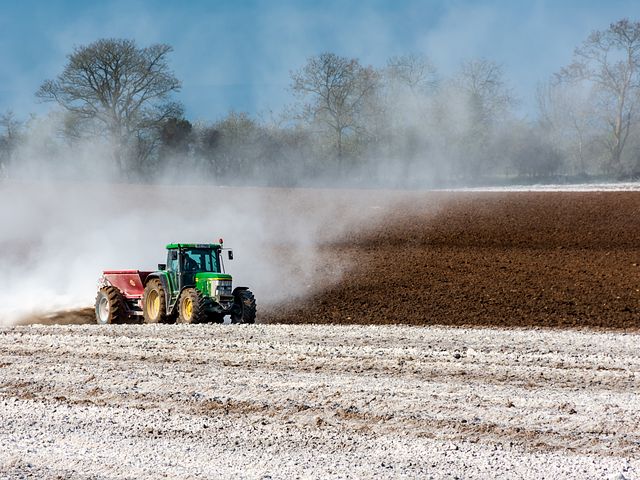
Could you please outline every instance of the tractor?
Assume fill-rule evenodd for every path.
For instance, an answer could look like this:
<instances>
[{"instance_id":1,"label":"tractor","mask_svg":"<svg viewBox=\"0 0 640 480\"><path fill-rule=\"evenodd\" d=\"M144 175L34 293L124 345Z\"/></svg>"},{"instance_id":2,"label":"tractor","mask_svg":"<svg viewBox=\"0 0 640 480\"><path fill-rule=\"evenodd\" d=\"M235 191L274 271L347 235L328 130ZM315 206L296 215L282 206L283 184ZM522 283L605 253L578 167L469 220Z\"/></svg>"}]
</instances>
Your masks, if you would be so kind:
<instances>
[{"instance_id":1,"label":"tractor","mask_svg":"<svg viewBox=\"0 0 640 480\"><path fill-rule=\"evenodd\" d=\"M122 270L105 270L98 283L98 292L95 305L97 324L131 323L223 323L225 316L229 315L231 323L255 324L256 312L255 297L247 287L232 288L232 276L225 273L222 251L226 249L229 261L233 259L233 250L223 248L223 242L221 238L219 243L196 244L186 243L172 243L167 246L167 263L158 265L158 271Z\"/></svg>"}]
</instances>

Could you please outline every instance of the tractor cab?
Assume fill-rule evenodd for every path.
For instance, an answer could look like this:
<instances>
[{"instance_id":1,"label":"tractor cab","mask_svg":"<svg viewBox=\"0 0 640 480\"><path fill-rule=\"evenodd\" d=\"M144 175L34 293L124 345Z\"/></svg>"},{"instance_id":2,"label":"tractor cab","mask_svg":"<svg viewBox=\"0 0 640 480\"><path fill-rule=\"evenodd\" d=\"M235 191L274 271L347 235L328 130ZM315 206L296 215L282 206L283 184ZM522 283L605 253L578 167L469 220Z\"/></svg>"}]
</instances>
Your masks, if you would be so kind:
<instances>
[{"instance_id":1,"label":"tractor cab","mask_svg":"<svg viewBox=\"0 0 640 480\"><path fill-rule=\"evenodd\" d=\"M191 246L178 246L182 244L171 244L167 246L168 252L166 265L160 267L161 270L166 269L173 272L216 272L221 273L222 265L220 261L220 254L221 246L218 244L202 244Z\"/></svg>"},{"instance_id":2,"label":"tractor cab","mask_svg":"<svg viewBox=\"0 0 640 480\"><path fill-rule=\"evenodd\" d=\"M221 260L222 243L216 243L214 244L171 244L167 245L167 264L158 264L159 270L166 271L170 282L172 291L178 291L187 286L196 286L198 274L210 273L213 274L224 274L224 266Z\"/></svg>"}]
</instances>

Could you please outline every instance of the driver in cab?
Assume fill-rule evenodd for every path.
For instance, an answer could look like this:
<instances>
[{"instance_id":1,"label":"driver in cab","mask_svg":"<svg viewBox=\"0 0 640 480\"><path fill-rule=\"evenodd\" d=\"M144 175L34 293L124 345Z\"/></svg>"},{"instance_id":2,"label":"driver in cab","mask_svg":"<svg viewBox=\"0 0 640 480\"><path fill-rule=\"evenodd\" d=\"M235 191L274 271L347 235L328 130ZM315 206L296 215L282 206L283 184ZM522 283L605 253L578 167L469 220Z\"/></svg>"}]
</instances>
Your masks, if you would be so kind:
<instances>
[{"instance_id":1,"label":"driver in cab","mask_svg":"<svg viewBox=\"0 0 640 480\"><path fill-rule=\"evenodd\" d=\"M188 255L186 253L183 258L184 258L183 265L183 271L188 272L194 272L198 271L199 267L199 263Z\"/></svg>"}]
</instances>

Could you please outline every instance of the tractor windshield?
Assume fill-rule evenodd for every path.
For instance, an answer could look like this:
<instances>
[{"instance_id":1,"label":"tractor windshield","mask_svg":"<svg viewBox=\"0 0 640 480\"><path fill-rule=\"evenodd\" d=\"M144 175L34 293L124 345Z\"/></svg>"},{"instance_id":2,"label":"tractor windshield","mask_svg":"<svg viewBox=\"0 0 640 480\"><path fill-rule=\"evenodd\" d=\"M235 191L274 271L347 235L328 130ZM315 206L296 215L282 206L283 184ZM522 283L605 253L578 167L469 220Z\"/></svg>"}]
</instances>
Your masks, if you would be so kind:
<instances>
[{"instance_id":1,"label":"tractor windshield","mask_svg":"<svg viewBox=\"0 0 640 480\"><path fill-rule=\"evenodd\" d=\"M192 248L183 250L183 263L182 267L184 272L219 272L217 253L214 249L204 248Z\"/></svg>"}]
</instances>

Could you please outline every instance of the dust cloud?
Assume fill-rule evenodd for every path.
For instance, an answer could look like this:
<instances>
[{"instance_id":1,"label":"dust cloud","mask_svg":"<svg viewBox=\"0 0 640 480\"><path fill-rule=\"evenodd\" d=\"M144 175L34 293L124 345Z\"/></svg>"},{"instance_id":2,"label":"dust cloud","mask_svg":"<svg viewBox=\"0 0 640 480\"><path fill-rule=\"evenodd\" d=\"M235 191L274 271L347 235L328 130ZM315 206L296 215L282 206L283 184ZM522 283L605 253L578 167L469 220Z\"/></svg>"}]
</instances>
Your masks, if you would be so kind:
<instances>
[{"instance_id":1,"label":"dust cloud","mask_svg":"<svg viewBox=\"0 0 640 480\"><path fill-rule=\"evenodd\" d=\"M350 266L344 262L332 262L328 244L331 240L367 227L384 214L388 205L401 197L399 193L364 191L357 192L335 190L149 185L66 183L0 182L0 223L4 226L0 235L0 324L25 323L43 313L92 307L96 292L97 280L104 269L130 269L153 270L166 259L165 244L172 242L211 242L223 238L226 247L234 248L234 261L225 260L226 270L234 276L234 284L249 286L256 295L259 307L277 307L278 303L296 299L339 281L341 276ZM48 322L55 323L55 316L49 316Z\"/></svg>"}]
</instances>

